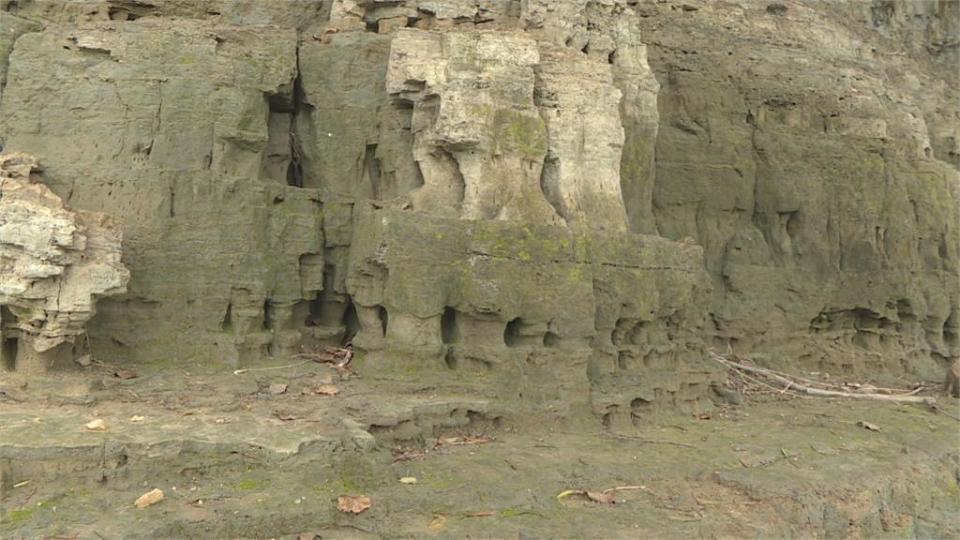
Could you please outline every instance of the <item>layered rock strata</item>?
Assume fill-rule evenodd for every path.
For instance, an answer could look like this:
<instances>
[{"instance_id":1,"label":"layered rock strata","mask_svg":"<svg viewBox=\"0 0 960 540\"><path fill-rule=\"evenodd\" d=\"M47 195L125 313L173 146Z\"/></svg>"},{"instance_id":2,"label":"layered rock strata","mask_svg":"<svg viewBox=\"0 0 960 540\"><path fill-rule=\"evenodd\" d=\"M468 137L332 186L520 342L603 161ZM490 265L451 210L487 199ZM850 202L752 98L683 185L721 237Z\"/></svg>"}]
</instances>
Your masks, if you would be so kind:
<instances>
[{"instance_id":1,"label":"layered rock strata","mask_svg":"<svg viewBox=\"0 0 960 540\"><path fill-rule=\"evenodd\" d=\"M661 406L701 408L717 375L701 358L708 345L787 367L863 375L934 375L939 362L960 350L960 195L958 191L957 4L948 2L528 0L337 0L321 2L208 2L107 0L72 4L22 0L0 2L1 139L6 148L40 156L47 185L73 207L116 214L124 222L124 262L132 272L128 294L103 301L89 328L94 345L109 359L241 364L307 346L356 339L359 367L367 373L476 386L476 391L582 406L616 424Z\"/></svg>"},{"instance_id":2,"label":"layered rock strata","mask_svg":"<svg viewBox=\"0 0 960 540\"><path fill-rule=\"evenodd\" d=\"M121 233L119 224L104 214L66 209L59 197L37 181L34 171L39 169L35 158L22 154L0 154L0 337L3 345L0 354L4 367L27 371L43 371L47 363L70 355L56 354L56 350L84 335L86 322L96 314L95 303L98 298L125 293L130 274L121 262Z\"/></svg>"}]
</instances>

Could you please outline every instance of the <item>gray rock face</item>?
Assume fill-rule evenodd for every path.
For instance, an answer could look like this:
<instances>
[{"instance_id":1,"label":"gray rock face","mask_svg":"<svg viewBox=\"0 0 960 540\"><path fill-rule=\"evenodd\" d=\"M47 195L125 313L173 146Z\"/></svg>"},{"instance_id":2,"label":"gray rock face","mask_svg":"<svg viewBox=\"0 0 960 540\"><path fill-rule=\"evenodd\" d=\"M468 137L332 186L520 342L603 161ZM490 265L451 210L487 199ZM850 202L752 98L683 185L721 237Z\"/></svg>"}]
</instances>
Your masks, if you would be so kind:
<instances>
[{"instance_id":1,"label":"gray rock face","mask_svg":"<svg viewBox=\"0 0 960 540\"><path fill-rule=\"evenodd\" d=\"M637 5L643 36L650 46L650 60L661 86L652 217L661 235L677 239L689 236L705 248L706 263L716 283L711 311L716 346L744 353L762 353L785 366L797 362L828 373L919 373L937 379L943 361L960 348L960 258L960 196L956 147L960 97L957 93L957 4L929 2L782 2L782 10L749 1L718 5L704 1L688 11L654 3ZM940 43L925 49L920 34ZM890 20L873 16L877 11L893 14Z\"/></svg>"},{"instance_id":2,"label":"gray rock face","mask_svg":"<svg viewBox=\"0 0 960 540\"><path fill-rule=\"evenodd\" d=\"M26 351L8 359L9 347L4 348L4 364L15 365L37 353L42 353L84 334L85 323L95 315L95 303L98 298L125 293L130 274L121 262L121 234L119 225L104 214L68 210L54 193L31 177L31 172L38 168L35 158L21 154L0 154L0 304L4 312L0 315L0 335L6 340L20 341Z\"/></svg>"},{"instance_id":3,"label":"gray rock face","mask_svg":"<svg viewBox=\"0 0 960 540\"><path fill-rule=\"evenodd\" d=\"M0 98L0 136L6 149L36 154L45 166L44 182L73 208L111 213L124 221L124 262L132 272L127 294L103 301L88 328L100 356L131 361L223 362L231 365L294 352L299 345L355 339L358 368L369 374L465 386L506 399L590 411L615 426L667 405L693 410L707 406L716 371L702 360L705 346L733 349L769 362L839 373L932 376L936 363L960 351L960 134L958 130L956 4L940 2L674 2L625 0L224 2L106 0L81 4L21 1L0 10L0 74L7 74Z\"/></svg>"},{"instance_id":4,"label":"gray rock face","mask_svg":"<svg viewBox=\"0 0 960 540\"><path fill-rule=\"evenodd\" d=\"M287 185L293 133L282 121L289 118L296 68L296 31L272 27L220 27L186 19L169 28L166 21L147 18L142 21L92 23L88 27L48 25L43 32L22 35L12 56L0 112L8 149L26 149L42 158L46 183L73 207L114 214L124 221L124 258L133 275L127 296L101 303L101 316L90 324L97 353L104 357L234 362L276 351L294 351L300 336L293 323L294 311L302 326L310 296L322 287L323 219L315 191Z\"/></svg>"}]
</instances>

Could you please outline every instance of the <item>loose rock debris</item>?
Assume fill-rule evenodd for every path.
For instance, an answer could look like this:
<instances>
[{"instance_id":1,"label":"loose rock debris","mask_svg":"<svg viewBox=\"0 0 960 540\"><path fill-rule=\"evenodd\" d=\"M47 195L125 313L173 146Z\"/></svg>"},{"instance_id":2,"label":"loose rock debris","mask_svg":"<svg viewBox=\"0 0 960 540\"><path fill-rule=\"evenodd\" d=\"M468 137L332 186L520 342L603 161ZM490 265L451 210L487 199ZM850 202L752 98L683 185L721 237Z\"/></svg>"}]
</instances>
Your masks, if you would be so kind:
<instances>
[{"instance_id":1,"label":"loose rock debris","mask_svg":"<svg viewBox=\"0 0 960 540\"><path fill-rule=\"evenodd\" d=\"M396 448L392 451L394 456L393 463L399 462L417 460L427 457L430 453L439 451L446 447L484 444L494 442L493 438L481 435L467 435L462 437L438 437L434 444L430 447L422 448Z\"/></svg>"}]
</instances>

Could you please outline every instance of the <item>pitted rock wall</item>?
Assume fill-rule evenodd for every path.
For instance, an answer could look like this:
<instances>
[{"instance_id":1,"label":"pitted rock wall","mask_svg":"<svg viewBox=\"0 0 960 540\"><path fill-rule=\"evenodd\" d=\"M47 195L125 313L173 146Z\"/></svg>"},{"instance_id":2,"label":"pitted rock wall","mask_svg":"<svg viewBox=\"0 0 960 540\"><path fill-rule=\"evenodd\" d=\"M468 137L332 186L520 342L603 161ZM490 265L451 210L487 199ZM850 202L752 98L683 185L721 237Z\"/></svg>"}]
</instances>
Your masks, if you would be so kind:
<instances>
[{"instance_id":1,"label":"pitted rock wall","mask_svg":"<svg viewBox=\"0 0 960 540\"><path fill-rule=\"evenodd\" d=\"M254 358L272 349L294 351L300 336L286 334L295 310L305 311L311 292L322 289L322 216L316 192L288 186L285 177L273 178L266 155L272 142L267 121L274 103L291 94L296 73L296 32L291 28L214 26L186 19L169 28L166 21L148 18L135 23L99 22L89 25L47 25L44 31L22 35L12 54L0 110L6 148L28 149L42 161L45 183L73 207L112 214L124 222L124 261L133 274L126 296L105 301L91 329L96 353L109 358L216 361L220 356L233 363L245 355Z\"/></svg>"},{"instance_id":2,"label":"pitted rock wall","mask_svg":"<svg viewBox=\"0 0 960 540\"><path fill-rule=\"evenodd\" d=\"M660 235L676 239L690 237L705 248L706 262L716 285L711 311L715 348L762 354L761 359L786 367L795 363L828 373L913 373L936 379L945 359L960 353L960 205L957 143L960 123L957 59L960 5L955 2L688 2L686 8L670 3L638 3L639 21L661 89L652 218Z\"/></svg>"},{"instance_id":3,"label":"pitted rock wall","mask_svg":"<svg viewBox=\"0 0 960 540\"><path fill-rule=\"evenodd\" d=\"M124 221L124 262L133 273L127 295L104 302L89 328L95 352L107 360L236 363L293 353L301 346L354 339L364 373L462 384L498 396L582 406L615 425L662 406L701 409L718 373L701 359L707 345L753 355L763 362L841 373L932 376L944 358L960 353L960 195L958 191L957 6L950 2L527 0L213 2L105 0L79 3L0 1L0 138L6 149L34 153L45 167L44 182L74 208L112 213Z\"/></svg>"}]
</instances>

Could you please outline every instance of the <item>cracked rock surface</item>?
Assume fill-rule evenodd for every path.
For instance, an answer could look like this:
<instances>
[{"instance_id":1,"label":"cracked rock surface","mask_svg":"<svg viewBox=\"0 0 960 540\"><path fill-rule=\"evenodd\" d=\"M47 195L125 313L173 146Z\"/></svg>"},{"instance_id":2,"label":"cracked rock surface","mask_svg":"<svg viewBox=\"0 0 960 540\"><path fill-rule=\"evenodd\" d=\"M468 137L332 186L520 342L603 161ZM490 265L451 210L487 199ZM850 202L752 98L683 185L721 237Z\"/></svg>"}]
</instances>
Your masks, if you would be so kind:
<instances>
[{"instance_id":1,"label":"cracked rock surface","mask_svg":"<svg viewBox=\"0 0 960 540\"><path fill-rule=\"evenodd\" d=\"M98 298L125 293L129 272L121 262L121 230L119 224L104 214L68 210L57 195L30 175L38 166L35 158L22 154L0 154L0 304L5 308L0 320L3 337L14 331L36 352L45 352L84 333L84 325L95 313L95 303ZM7 362L14 363L17 358L8 358Z\"/></svg>"}]
</instances>

